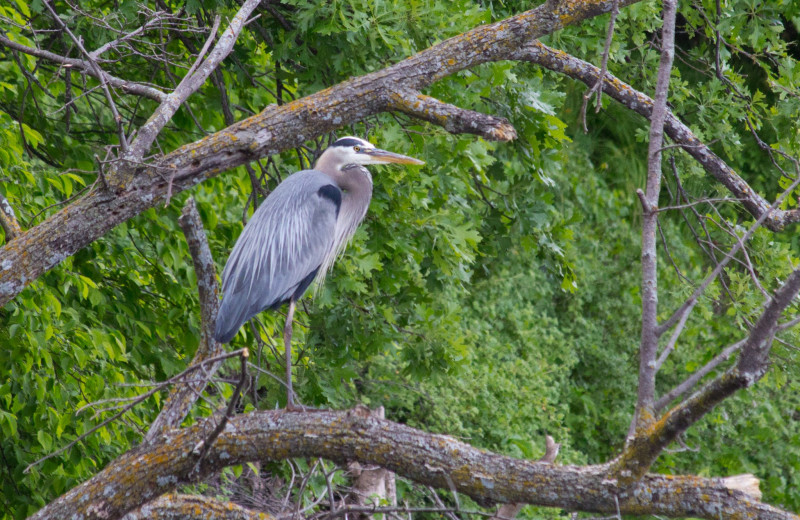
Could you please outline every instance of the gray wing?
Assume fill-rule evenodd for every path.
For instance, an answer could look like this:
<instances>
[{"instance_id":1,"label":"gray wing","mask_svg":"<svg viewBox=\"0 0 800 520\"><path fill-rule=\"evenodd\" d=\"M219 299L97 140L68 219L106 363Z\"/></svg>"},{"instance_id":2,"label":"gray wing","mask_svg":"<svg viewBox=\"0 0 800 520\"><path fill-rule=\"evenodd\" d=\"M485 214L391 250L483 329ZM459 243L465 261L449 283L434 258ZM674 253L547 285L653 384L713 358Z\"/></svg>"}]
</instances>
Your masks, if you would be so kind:
<instances>
[{"instance_id":1,"label":"gray wing","mask_svg":"<svg viewBox=\"0 0 800 520\"><path fill-rule=\"evenodd\" d=\"M223 344L230 341L245 322L263 310L277 307L292 298L299 298L313 280L323 261L333 248L335 229L342 193L329 176L314 170L305 170L291 175L276 188L255 212L235 244L223 272L223 297L216 323L215 339Z\"/></svg>"}]
</instances>

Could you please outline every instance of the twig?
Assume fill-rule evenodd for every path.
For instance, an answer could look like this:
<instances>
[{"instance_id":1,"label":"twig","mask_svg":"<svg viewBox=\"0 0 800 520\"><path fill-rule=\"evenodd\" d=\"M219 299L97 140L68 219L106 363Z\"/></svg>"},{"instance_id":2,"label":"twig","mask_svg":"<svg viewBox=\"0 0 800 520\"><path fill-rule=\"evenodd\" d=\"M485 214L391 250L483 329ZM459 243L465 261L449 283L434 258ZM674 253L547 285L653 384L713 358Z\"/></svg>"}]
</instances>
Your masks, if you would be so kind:
<instances>
[{"instance_id":1,"label":"twig","mask_svg":"<svg viewBox=\"0 0 800 520\"><path fill-rule=\"evenodd\" d=\"M739 341L727 347L705 365L694 373L684 381L657 400L654 406L656 411L660 411L672 401L688 392L704 377L722 363L727 360L743 346L744 340Z\"/></svg>"},{"instance_id":2,"label":"twig","mask_svg":"<svg viewBox=\"0 0 800 520\"><path fill-rule=\"evenodd\" d=\"M102 422L81 435L60 449L45 456L31 463L25 468L24 473L28 473L30 469L37 465L66 451L98 430L122 416L136 405L150 397L163 388L180 381L183 377L189 373L199 369L206 364L242 355L244 349L236 351L205 360L199 364L191 366L179 374L162 383L158 384L155 388L139 396L117 413Z\"/></svg>"}]
</instances>

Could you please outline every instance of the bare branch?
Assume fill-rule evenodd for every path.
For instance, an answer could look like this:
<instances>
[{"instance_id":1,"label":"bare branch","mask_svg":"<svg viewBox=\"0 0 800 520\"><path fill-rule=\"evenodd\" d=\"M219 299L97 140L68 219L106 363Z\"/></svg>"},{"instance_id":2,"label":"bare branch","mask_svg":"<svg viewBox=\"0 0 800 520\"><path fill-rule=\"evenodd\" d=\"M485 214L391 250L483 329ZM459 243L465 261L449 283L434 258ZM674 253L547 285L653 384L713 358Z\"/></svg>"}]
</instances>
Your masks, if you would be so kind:
<instances>
[{"instance_id":1,"label":"bare branch","mask_svg":"<svg viewBox=\"0 0 800 520\"><path fill-rule=\"evenodd\" d=\"M643 215L642 230L642 252L641 256L642 274L642 327L639 353L640 359L637 402L634 418L637 430L648 427L654 419L653 404L655 393L655 380L657 369L656 357L658 348L658 325L657 232L658 213L654 211L645 211ZM648 170L645 195L647 206L651 208L657 208L661 189L661 151L664 135L664 126L667 115L667 99L674 52L675 21L677 0L663 0L662 48L651 118L648 155Z\"/></svg>"},{"instance_id":2,"label":"bare branch","mask_svg":"<svg viewBox=\"0 0 800 520\"><path fill-rule=\"evenodd\" d=\"M43 0L43 3L50 13L57 25L68 34L80 51L85 55L90 66L94 72L96 77L100 79L101 85L110 109L117 126L120 146L123 151L127 151L128 145L124 129L123 122L110 91L104 73L97 63L94 57L87 51L83 45L82 39L78 38L60 18L56 12L53 6L50 5L50 0Z\"/></svg>"},{"instance_id":3,"label":"bare branch","mask_svg":"<svg viewBox=\"0 0 800 520\"><path fill-rule=\"evenodd\" d=\"M768 212L765 226L771 230L778 231L791 223L800 221L800 210L770 210L770 204L753 190L745 181L706 145L692 133L690 129L672 114L668 112L665 122L665 131L672 141L682 146L685 151L702 165L705 170L728 189L736 198L741 200L745 209L757 219ZM525 60L566 75L591 86L595 83L599 73L598 68L584 61L534 41L518 50L513 59ZM607 72L603 88L605 93L628 108L649 119L652 113L653 100Z\"/></svg>"},{"instance_id":4,"label":"bare branch","mask_svg":"<svg viewBox=\"0 0 800 520\"><path fill-rule=\"evenodd\" d=\"M800 268L790 274L783 285L766 305L764 310L741 347L742 352L737 364L710 382L685 401L671 409L653 425L649 429L638 431L636 437L630 440L622 454L614 463L617 473L624 477L626 481L633 482L645 473L663 450L680 435L722 401L737 391L752 385L762 377L768 368L768 360L773 338L778 328L778 320L800 290Z\"/></svg>"},{"instance_id":5,"label":"bare branch","mask_svg":"<svg viewBox=\"0 0 800 520\"><path fill-rule=\"evenodd\" d=\"M80 71L107 83L113 87L121 89L123 92L148 98L158 101L162 101L166 99L166 94L157 88L144 84L121 79L102 71L100 77L88 61L72 58L64 57L48 51L32 48L15 42L0 34L0 45L40 58L67 66L73 67Z\"/></svg>"},{"instance_id":6,"label":"bare branch","mask_svg":"<svg viewBox=\"0 0 800 520\"><path fill-rule=\"evenodd\" d=\"M216 275L216 270L203 227L194 199L190 197L183 208L179 222L186 238L193 261L198 287L201 315L201 341L190 366L194 366L210 358L218 356L224 352L222 346L214 340L214 328L219 302L219 288ZM145 438L145 442L149 442L162 432L179 426L222 362L221 360L204 367L203 377L188 384L174 386L160 413L152 423Z\"/></svg>"},{"instance_id":7,"label":"bare branch","mask_svg":"<svg viewBox=\"0 0 800 520\"><path fill-rule=\"evenodd\" d=\"M248 17L259 4L261 0L246 0L223 33L216 45L202 65L195 64L185 76L178 86L171 92L140 129L125 159L129 161L140 161L146 154L162 129L171 119L182 103L201 87L206 80L231 51ZM216 34L213 30L203 49L207 49ZM198 63L203 55L203 50L198 57Z\"/></svg>"},{"instance_id":8,"label":"bare branch","mask_svg":"<svg viewBox=\"0 0 800 520\"><path fill-rule=\"evenodd\" d=\"M743 346L744 339L727 347L719 354L681 383L658 399L654 407L656 411L660 411L676 398L680 397L689 391L707 375L715 369L722 363L726 361Z\"/></svg>"}]
</instances>

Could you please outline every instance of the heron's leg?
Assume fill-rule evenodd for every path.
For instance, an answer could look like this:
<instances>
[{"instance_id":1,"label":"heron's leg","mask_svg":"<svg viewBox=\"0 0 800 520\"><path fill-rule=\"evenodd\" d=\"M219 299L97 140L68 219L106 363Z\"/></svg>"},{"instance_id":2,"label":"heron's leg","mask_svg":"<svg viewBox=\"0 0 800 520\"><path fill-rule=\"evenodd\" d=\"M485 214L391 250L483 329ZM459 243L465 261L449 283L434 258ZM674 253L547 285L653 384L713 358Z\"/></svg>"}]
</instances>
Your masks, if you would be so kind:
<instances>
[{"instance_id":1,"label":"heron's leg","mask_svg":"<svg viewBox=\"0 0 800 520\"><path fill-rule=\"evenodd\" d=\"M293 317L295 309L295 300L292 298L289 303L284 331L285 361L286 368L287 402L287 409L291 409L295 408L293 395L294 397L292 382L292 363L291 340L293 329Z\"/></svg>"}]
</instances>

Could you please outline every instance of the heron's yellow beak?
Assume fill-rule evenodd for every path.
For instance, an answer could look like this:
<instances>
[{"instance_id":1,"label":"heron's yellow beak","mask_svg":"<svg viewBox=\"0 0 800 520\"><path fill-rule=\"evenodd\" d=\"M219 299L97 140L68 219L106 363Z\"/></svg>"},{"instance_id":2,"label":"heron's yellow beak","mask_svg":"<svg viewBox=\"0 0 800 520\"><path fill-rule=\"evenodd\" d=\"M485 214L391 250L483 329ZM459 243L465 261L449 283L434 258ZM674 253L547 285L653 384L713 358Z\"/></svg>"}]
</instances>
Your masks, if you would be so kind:
<instances>
[{"instance_id":1,"label":"heron's yellow beak","mask_svg":"<svg viewBox=\"0 0 800 520\"><path fill-rule=\"evenodd\" d=\"M371 149L362 150L361 153L367 153L375 162L388 163L406 164L421 165L425 164L424 162L415 158L379 149L375 148Z\"/></svg>"}]
</instances>

